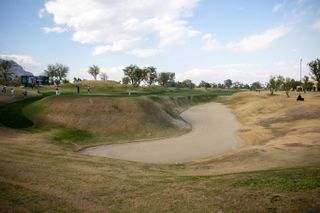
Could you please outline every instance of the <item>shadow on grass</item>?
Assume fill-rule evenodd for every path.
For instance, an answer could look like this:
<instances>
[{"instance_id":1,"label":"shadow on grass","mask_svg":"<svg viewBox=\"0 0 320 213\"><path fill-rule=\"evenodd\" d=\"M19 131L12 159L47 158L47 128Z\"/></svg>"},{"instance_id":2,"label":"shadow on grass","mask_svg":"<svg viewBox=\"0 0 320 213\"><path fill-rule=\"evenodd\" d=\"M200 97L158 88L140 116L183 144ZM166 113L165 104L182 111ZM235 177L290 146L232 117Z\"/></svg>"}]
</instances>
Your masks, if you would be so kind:
<instances>
[{"instance_id":1,"label":"shadow on grass","mask_svg":"<svg viewBox=\"0 0 320 213\"><path fill-rule=\"evenodd\" d=\"M24 99L20 101L15 102L0 106L0 123L8 127L18 129L27 128L33 126L33 122L29 119L23 114L23 108L30 104L34 103L34 102L53 94L47 93L40 96Z\"/></svg>"}]
</instances>

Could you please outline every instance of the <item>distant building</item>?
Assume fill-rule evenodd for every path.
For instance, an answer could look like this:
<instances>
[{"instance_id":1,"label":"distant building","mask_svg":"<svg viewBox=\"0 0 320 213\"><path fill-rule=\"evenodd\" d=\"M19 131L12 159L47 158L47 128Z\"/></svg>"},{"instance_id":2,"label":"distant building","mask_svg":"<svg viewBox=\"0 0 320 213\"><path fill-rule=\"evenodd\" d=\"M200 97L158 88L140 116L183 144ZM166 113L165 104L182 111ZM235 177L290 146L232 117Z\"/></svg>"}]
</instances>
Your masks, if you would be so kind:
<instances>
[{"instance_id":1,"label":"distant building","mask_svg":"<svg viewBox=\"0 0 320 213\"><path fill-rule=\"evenodd\" d=\"M49 83L49 77L45 76L21 76L21 84L27 87L28 86L35 86L48 85Z\"/></svg>"}]
</instances>

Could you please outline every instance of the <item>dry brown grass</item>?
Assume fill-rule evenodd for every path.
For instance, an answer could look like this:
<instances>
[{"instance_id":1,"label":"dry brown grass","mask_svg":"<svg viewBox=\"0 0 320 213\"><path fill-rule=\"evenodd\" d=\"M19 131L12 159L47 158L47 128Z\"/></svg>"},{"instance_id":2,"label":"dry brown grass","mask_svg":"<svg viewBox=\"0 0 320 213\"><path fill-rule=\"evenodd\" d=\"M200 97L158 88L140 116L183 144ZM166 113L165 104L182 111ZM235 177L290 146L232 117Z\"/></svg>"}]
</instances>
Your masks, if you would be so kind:
<instances>
[{"instance_id":1,"label":"dry brown grass","mask_svg":"<svg viewBox=\"0 0 320 213\"><path fill-rule=\"evenodd\" d=\"M241 137L247 137L248 142L246 146L239 150L207 161L190 164L158 165L129 162L99 157L88 156L64 150L49 141L45 135L41 134L15 130L0 127L0 212L296 212L319 211L320 202L319 169L319 141L318 122L310 117L301 119L296 115L296 119L282 120L265 124L261 121L280 115L292 115L291 107L297 107L294 100L286 99L285 95L270 97L266 94L240 93L230 98L220 100L229 105L244 126L240 133ZM291 169L223 175L212 175L219 173L265 169L273 167L297 166L304 165L303 167ZM306 102L298 104L298 108L305 109L319 103L319 97L312 94L306 94ZM262 129L259 133L254 132L254 128ZM315 163L310 167L305 167L305 164ZM302 136L296 135L300 131ZM265 137L258 137L253 135L260 135Z\"/></svg>"},{"instance_id":2,"label":"dry brown grass","mask_svg":"<svg viewBox=\"0 0 320 213\"><path fill-rule=\"evenodd\" d=\"M206 163L196 164L193 168L206 168L216 172L229 171L243 171L274 168L319 163L320 159L320 96L316 93L301 94L305 97L305 102L296 102L297 93L292 93L290 98L286 98L285 94L279 93L274 96L270 96L267 92L258 93L254 92L242 92L229 97L222 97L217 100L230 107L242 125L238 132L239 136L245 140L246 144L241 149L210 159L205 160Z\"/></svg>"},{"instance_id":3,"label":"dry brown grass","mask_svg":"<svg viewBox=\"0 0 320 213\"><path fill-rule=\"evenodd\" d=\"M24 110L25 114L39 127L43 127L55 125L83 131L90 133L92 137L86 141L77 144L75 149L80 149L86 146L90 146L98 144L106 144L124 142L131 142L134 140L139 140L149 138L157 138L173 136L182 134L190 130L190 127L182 121L178 121L170 116L168 113L163 110L161 105L146 97L130 98L91 97L64 96L60 97L51 96L36 102L28 106ZM53 131L52 134L60 134Z\"/></svg>"}]
</instances>

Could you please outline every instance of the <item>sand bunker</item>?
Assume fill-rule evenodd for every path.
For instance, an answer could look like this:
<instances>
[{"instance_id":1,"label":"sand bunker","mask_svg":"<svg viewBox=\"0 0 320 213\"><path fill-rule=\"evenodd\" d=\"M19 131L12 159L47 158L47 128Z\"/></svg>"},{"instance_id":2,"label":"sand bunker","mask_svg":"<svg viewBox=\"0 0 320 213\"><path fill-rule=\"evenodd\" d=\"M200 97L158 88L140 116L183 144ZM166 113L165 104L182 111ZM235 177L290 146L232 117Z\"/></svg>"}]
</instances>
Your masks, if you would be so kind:
<instances>
[{"instance_id":1,"label":"sand bunker","mask_svg":"<svg viewBox=\"0 0 320 213\"><path fill-rule=\"evenodd\" d=\"M235 134L240 125L230 110L223 105L218 103L209 103L207 104L195 106L182 113L183 118L192 125L192 131L189 133L182 136L172 138L150 141L132 143L108 145L104 145L87 148L81 152L85 154L101 156L125 160L149 163L180 163L198 160L220 154L237 148L243 144L242 140Z\"/></svg>"}]
</instances>

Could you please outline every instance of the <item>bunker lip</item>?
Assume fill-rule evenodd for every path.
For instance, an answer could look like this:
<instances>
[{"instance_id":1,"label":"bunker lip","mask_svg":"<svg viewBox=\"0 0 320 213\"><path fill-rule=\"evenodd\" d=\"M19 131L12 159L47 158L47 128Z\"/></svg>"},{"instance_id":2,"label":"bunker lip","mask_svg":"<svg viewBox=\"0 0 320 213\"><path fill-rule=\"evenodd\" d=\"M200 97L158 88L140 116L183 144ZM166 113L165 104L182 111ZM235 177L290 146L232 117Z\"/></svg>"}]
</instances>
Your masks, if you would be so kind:
<instances>
[{"instance_id":1,"label":"bunker lip","mask_svg":"<svg viewBox=\"0 0 320 213\"><path fill-rule=\"evenodd\" d=\"M237 136L236 132L240 125L240 124L228 108L219 103L209 103L206 104L194 106L182 113L182 118L192 125L192 131L184 135L176 137L157 140L122 144L103 145L87 148L82 150L81 153L91 155L100 156L124 160L147 163L181 163L199 160L218 155L239 148L244 142Z\"/></svg>"}]
</instances>

